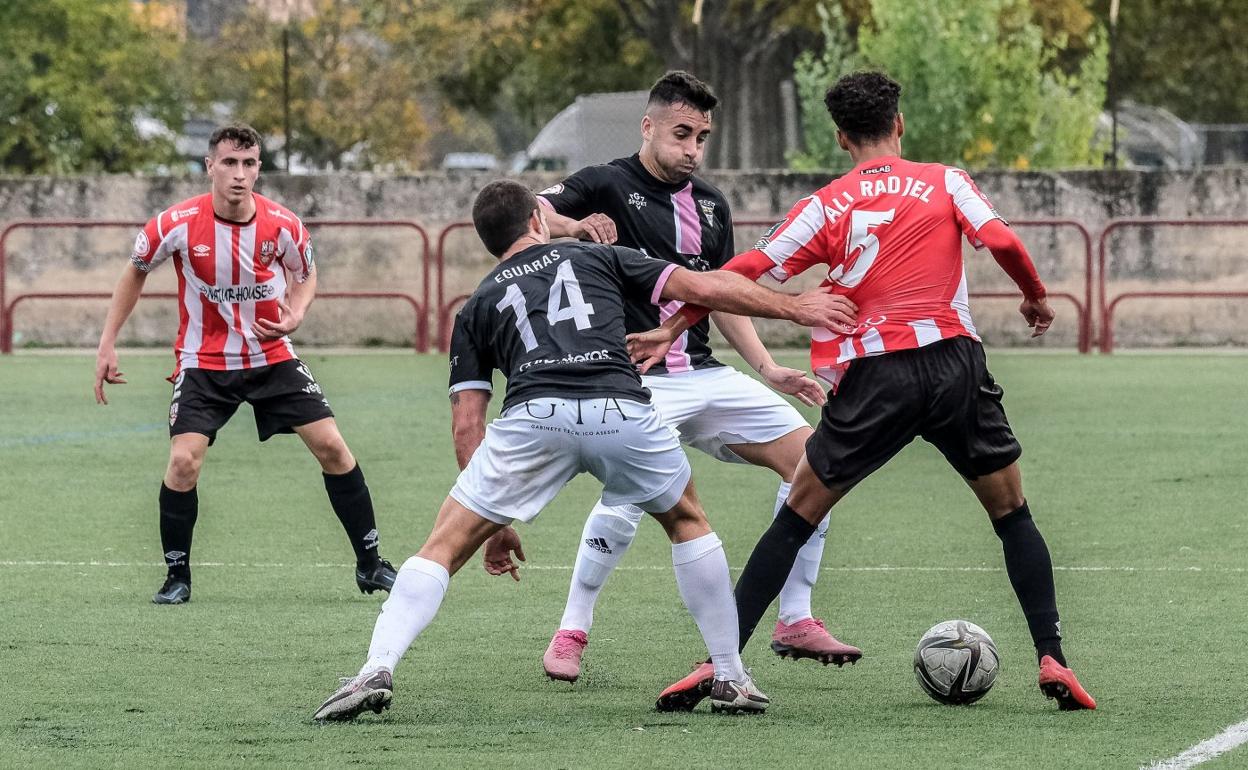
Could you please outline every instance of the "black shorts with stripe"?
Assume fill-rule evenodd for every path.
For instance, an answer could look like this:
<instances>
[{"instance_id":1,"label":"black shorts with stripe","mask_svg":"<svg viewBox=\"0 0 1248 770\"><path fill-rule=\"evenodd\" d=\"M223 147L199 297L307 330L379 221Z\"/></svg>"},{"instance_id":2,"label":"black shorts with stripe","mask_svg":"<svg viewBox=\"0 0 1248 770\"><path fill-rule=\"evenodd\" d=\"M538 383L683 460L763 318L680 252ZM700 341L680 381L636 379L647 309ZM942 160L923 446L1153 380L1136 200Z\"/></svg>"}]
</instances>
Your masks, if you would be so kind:
<instances>
[{"instance_id":1,"label":"black shorts with stripe","mask_svg":"<svg viewBox=\"0 0 1248 770\"><path fill-rule=\"evenodd\" d=\"M260 442L278 433L293 433L296 428L334 415L321 389L306 364L297 359L257 368L224 371L193 368L183 370L175 380L170 410L170 436L188 433L199 433L209 437L210 444L214 441L218 430L227 423L242 403L251 403Z\"/></svg>"},{"instance_id":2,"label":"black shorts with stripe","mask_svg":"<svg viewBox=\"0 0 1248 770\"><path fill-rule=\"evenodd\" d=\"M807 460L818 477L831 489L846 491L880 468L919 435L937 448L961 475L969 481L1005 468L1021 457L1021 447L1013 434L1001 403L1003 392L987 369L983 345L968 337L956 337L918 348L854 360L822 411L820 422L806 446Z\"/></svg>"}]
</instances>

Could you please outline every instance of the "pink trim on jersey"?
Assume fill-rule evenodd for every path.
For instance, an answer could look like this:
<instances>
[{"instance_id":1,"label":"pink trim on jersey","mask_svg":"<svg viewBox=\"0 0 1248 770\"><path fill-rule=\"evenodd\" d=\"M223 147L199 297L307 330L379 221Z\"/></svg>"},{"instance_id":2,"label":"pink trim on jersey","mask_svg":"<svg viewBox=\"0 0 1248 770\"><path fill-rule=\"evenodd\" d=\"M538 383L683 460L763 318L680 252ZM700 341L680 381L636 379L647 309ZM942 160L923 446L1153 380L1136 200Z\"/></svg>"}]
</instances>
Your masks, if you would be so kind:
<instances>
[{"instance_id":1,"label":"pink trim on jersey","mask_svg":"<svg viewBox=\"0 0 1248 770\"><path fill-rule=\"evenodd\" d=\"M692 182L688 182L685 187L671 196L676 234L676 252L680 254L700 255L702 251L702 235L700 222L698 218L695 202L692 196Z\"/></svg>"},{"instance_id":2,"label":"pink trim on jersey","mask_svg":"<svg viewBox=\"0 0 1248 770\"><path fill-rule=\"evenodd\" d=\"M666 284L670 276L679 266L673 263L664 268L655 284L650 300L651 304L659 304L662 291Z\"/></svg>"},{"instance_id":3,"label":"pink trim on jersey","mask_svg":"<svg viewBox=\"0 0 1248 770\"><path fill-rule=\"evenodd\" d=\"M536 197L540 205L553 212L556 211L554 207L545 197L539 195L534 197Z\"/></svg>"},{"instance_id":4,"label":"pink trim on jersey","mask_svg":"<svg viewBox=\"0 0 1248 770\"><path fill-rule=\"evenodd\" d=\"M671 347L665 357L665 367L669 373L678 373L692 370L691 357L685 352L688 345L688 331L685 331ZM659 306L660 325L685 306L683 302L673 300Z\"/></svg>"}]
</instances>

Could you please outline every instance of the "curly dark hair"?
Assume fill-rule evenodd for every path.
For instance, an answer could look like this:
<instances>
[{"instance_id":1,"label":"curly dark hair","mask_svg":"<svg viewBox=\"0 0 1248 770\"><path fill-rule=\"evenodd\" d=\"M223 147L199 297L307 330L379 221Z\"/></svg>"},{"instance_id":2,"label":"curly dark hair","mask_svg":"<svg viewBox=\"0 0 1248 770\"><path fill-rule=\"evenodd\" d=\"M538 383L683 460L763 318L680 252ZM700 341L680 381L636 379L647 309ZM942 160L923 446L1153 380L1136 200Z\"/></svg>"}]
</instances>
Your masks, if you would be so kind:
<instances>
[{"instance_id":1,"label":"curly dark hair","mask_svg":"<svg viewBox=\"0 0 1248 770\"><path fill-rule=\"evenodd\" d=\"M843 76L826 92L824 103L837 126L853 144L867 143L888 137L892 131L894 120L897 114L901 85L881 72L860 71Z\"/></svg>"},{"instance_id":2,"label":"curly dark hair","mask_svg":"<svg viewBox=\"0 0 1248 770\"><path fill-rule=\"evenodd\" d=\"M668 72L654 84L649 94L648 105L662 104L668 106L682 102L703 112L710 112L718 103L718 99L707 84L688 72L681 70L674 70Z\"/></svg>"},{"instance_id":3,"label":"curly dark hair","mask_svg":"<svg viewBox=\"0 0 1248 770\"><path fill-rule=\"evenodd\" d=\"M220 127L213 131L209 139L209 153L213 154L218 145L224 140L229 140L237 149L247 149L261 144L261 136L255 129L245 123L234 123L229 125Z\"/></svg>"}]
</instances>

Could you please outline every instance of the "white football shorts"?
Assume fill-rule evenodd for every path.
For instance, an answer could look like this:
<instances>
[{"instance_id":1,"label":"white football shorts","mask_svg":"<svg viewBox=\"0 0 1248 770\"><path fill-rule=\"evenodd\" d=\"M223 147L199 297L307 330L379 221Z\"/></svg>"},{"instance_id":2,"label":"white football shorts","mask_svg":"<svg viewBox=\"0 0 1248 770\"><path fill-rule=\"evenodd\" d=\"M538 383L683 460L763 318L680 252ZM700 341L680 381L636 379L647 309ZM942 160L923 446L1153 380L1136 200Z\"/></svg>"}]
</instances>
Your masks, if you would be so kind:
<instances>
[{"instance_id":1,"label":"white football shorts","mask_svg":"<svg viewBox=\"0 0 1248 770\"><path fill-rule=\"evenodd\" d=\"M660 413L663 421L677 430L681 441L722 461L740 463L746 462L726 447L735 444L761 444L776 440L800 428L809 428L809 424L796 409L779 394L758 381L731 367L723 366L668 375L642 376L643 385L651 391L653 403Z\"/></svg>"},{"instance_id":2,"label":"white football shorts","mask_svg":"<svg viewBox=\"0 0 1248 770\"><path fill-rule=\"evenodd\" d=\"M487 426L486 435L453 487L449 495L482 517L503 525L518 521L531 522L571 479L584 471L593 474L603 485L602 499L608 506L634 505L648 512L663 513L676 506L690 480L691 470L675 431L663 422L652 405L620 398L600 397L577 399L542 397L514 405Z\"/></svg>"}]
</instances>

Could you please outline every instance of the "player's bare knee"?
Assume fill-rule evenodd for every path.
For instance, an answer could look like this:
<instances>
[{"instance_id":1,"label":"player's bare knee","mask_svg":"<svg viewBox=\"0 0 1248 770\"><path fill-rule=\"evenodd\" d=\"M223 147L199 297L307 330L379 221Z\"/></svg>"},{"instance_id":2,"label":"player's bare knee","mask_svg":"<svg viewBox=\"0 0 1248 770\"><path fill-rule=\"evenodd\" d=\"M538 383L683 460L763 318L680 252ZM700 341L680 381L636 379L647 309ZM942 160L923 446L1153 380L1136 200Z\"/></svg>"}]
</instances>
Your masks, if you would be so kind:
<instances>
[{"instance_id":1,"label":"player's bare knee","mask_svg":"<svg viewBox=\"0 0 1248 770\"><path fill-rule=\"evenodd\" d=\"M176 447L171 450L167 475L168 481L173 483L167 485L174 489L183 490L189 489L196 484L202 465L203 456L183 447Z\"/></svg>"},{"instance_id":2,"label":"player's bare knee","mask_svg":"<svg viewBox=\"0 0 1248 770\"><path fill-rule=\"evenodd\" d=\"M335 431L328 435L318 437L314 440L309 442L309 448L327 474L340 474L350 472L355 464L355 460L343 437Z\"/></svg>"}]
</instances>

